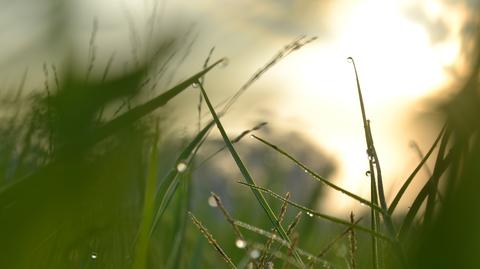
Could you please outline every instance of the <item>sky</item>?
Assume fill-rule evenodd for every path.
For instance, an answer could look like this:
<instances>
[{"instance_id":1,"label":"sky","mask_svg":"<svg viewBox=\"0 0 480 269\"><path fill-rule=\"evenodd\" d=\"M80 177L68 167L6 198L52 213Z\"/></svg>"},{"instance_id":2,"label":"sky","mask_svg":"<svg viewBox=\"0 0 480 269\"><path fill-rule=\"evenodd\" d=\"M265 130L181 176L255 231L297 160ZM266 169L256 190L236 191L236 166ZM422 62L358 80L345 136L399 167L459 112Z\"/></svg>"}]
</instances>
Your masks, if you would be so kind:
<instances>
[{"instance_id":1,"label":"sky","mask_svg":"<svg viewBox=\"0 0 480 269\"><path fill-rule=\"evenodd\" d=\"M74 48L75 55L86 55L94 19L99 23L96 43L99 67L115 52L117 65L125 65L132 62L132 42L143 48L158 36L179 34L186 60L178 62L178 68L171 81L177 81L200 69L211 47L215 46L214 58L228 57L229 66L214 71L206 81L207 89L212 92L212 99L219 101L230 95L259 68L286 44L301 35L319 37L316 41L293 53L271 69L243 96L224 119L227 129L236 134L259 121L268 121L277 132L299 131L330 156L338 165L332 180L343 187L365 197L369 195L369 181L365 174L368 167L365 142L353 68L346 57L354 57L358 70L368 116L371 120L373 134L383 169L388 193L396 190L419 160L409 144L414 139L426 153L438 128L432 120L421 116L434 109L433 98L450 94L465 72L462 43L467 18L476 1L406 1L358 0L353 1L275 0L168 0L164 1L136 0L72 1L72 6L64 7L59 1L45 0L32 1L28 0L12 1L3 0L4 7L0 13L0 38L5 41L4 49L0 56L0 68L3 74L1 85L13 85L27 66L34 77L41 77L41 66L46 61L58 62L65 54L64 47ZM332 191L322 207L333 212L351 205L351 199ZM179 109L175 117L188 129L195 117L195 107ZM50 25L43 23L64 8L70 16L56 18L63 23ZM38 45L45 33L58 39L43 47ZM196 95L189 93L186 98L192 103ZM33 57L25 57L25 52L32 52ZM136 28L137 36L132 35L132 27ZM152 17L156 24L152 29Z\"/></svg>"}]
</instances>

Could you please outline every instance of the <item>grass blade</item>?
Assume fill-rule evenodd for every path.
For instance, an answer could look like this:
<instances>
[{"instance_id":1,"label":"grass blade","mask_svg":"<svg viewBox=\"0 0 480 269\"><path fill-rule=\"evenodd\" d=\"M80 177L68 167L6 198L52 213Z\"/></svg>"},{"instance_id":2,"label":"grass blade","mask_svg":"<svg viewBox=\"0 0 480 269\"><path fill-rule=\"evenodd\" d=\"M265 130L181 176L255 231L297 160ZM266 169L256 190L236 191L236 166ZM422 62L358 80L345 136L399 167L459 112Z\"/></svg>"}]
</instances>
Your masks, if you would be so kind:
<instances>
[{"instance_id":1,"label":"grass blade","mask_svg":"<svg viewBox=\"0 0 480 269\"><path fill-rule=\"evenodd\" d=\"M213 120L203 128L187 146L181 153L177 158L175 165L164 178L161 183L160 187L157 193L157 198L160 202L156 210L154 221L152 227L151 233L154 231L159 221L172 198L178 185L178 174L179 172L176 166L181 163L185 162L189 158L191 159L194 152L196 148L213 125Z\"/></svg>"},{"instance_id":2,"label":"grass blade","mask_svg":"<svg viewBox=\"0 0 480 269\"><path fill-rule=\"evenodd\" d=\"M369 201L340 187L330 182L330 181L316 173L282 149L275 145L253 134L252 137L258 140L294 162L296 164L315 179L340 192L356 200L361 203L369 206L373 208L378 211L383 213L383 210L378 206L373 204Z\"/></svg>"},{"instance_id":3,"label":"grass blade","mask_svg":"<svg viewBox=\"0 0 480 269\"><path fill-rule=\"evenodd\" d=\"M208 67L175 86L168 90L164 93L154 98L147 102L132 109L107 123L103 126L94 134L92 143L95 143L111 134L119 129L126 126L130 124L151 112L156 109L165 105L173 98L179 94L202 77L216 66L224 61L224 59L220 59Z\"/></svg>"},{"instance_id":4,"label":"grass blade","mask_svg":"<svg viewBox=\"0 0 480 269\"><path fill-rule=\"evenodd\" d=\"M208 97L202 84L198 82L205 101L222 136L224 141L240 171L244 177L245 181L255 186L255 183L253 179L234 148L223 127ZM279 222L273 211L263 196L261 192L252 188L252 192L253 192L257 200L264 210L270 221L277 231L282 238L290 243L289 237ZM303 265L303 262L299 255L295 251L294 255L297 262Z\"/></svg>"},{"instance_id":5,"label":"grass blade","mask_svg":"<svg viewBox=\"0 0 480 269\"><path fill-rule=\"evenodd\" d=\"M138 237L135 247L135 251L134 262L132 268L135 269L142 269L146 268L149 244L150 240L149 231L152 224L154 209L156 180L158 172L157 170L158 166L158 152L157 148L158 138L158 125L157 127L157 132L155 136L155 140L151 148L151 152L145 190L144 204L143 208L142 219L140 226Z\"/></svg>"},{"instance_id":6,"label":"grass blade","mask_svg":"<svg viewBox=\"0 0 480 269\"><path fill-rule=\"evenodd\" d=\"M392 242L390 241L392 240L388 237L372 230L359 225L353 224L348 221L343 220L335 217L320 213L292 201L286 199L282 196L268 189L254 185L242 182L236 182L238 183L268 194L277 199L287 203L294 207L303 211L309 216L311 217L315 216L324 219L329 220L329 221L362 231L368 233L386 241Z\"/></svg>"},{"instance_id":7,"label":"grass blade","mask_svg":"<svg viewBox=\"0 0 480 269\"><path fill-rule=\"evenodd\" d=\"M428 196L432 187L431 185L434 179L435 178L439 178L445 171L450 164L453 158L452 151L445 157L445 159L437 161L439 165L436 165L432 176L424 185L412 204L404 219L398 235L399 238L404 238L410 229L414 219L423 202Z\"/></svg>"},{"instance_id":8,"label":"grass blade","mask_svg":"<svg viewBox=\"0 0 480 269\"><path fill-rule=\"evenodd\" d=\"M393 214L395 209L406 190L416 175L420 170L424 164L425 164L429 157L433 152L439 142L445 131L445 125L441 130L439 134L429 150L411 174L404 183L400 189L397 193L390 206L388 210L389 214Z\"/></svg>"}]
</instances>

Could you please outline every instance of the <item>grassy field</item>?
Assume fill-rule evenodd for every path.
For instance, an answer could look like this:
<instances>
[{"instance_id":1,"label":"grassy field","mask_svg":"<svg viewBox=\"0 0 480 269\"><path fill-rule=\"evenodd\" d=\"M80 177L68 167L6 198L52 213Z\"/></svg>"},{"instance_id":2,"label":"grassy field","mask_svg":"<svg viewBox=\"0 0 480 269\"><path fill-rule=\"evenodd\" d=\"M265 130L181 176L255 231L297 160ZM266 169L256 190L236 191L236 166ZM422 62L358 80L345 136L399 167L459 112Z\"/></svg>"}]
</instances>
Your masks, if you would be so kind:
<instances>
[{"instance_id":1,"label":"grassy field","mask_svg":"<svg viewBox=\"0 0 480 269\"><path fill-rule=\"evenodd\" d=\"M461 89L438 109L443 115L438 135L431 138L431 146L421 157L417 166L391 199L385 195L380 157L376 154L375 135L370 128L370 119L362 98L361 77L358 77L354 59L348 58L352 65L352 76L356 76L359 107L365 132L365 163L369 164L370 197L366 199L337 185L329 178L332 168L325 164L321 171L311 165L313 156L292 150L290 141L273 142L263 122L240 134L232 134L223 124L230 107L264 74L290 54L312 42L316 38L300 37L283 47L226 100L218 103L205 82L211 71L225 64L226 58L215 60L212 49L201 70L168 89L161 89L154 98L145 93L157 86L176 50L170 41L158 45L148 61L140 61L122 74L111 75L111 61L101 68L92 69L95 63L94 44L86 71L79 72L73 61L59 67L46 63L43 67L45 81L38 91L25 90L26 72L15 91L2 97L2 119L0 126L0 268L311 268L480 268L480 262L476 256L480 249L480 191L479 86L480 57L472 57L472 71ZM198 131L185 137L175 136L168 118L169 108L164 106L187 90L198 92ZM328 192L339 192L362 205L365 210L338 218L317 210L317 205ZM222 173L215 170L218 154L233 159L238 178L221 178L214 184L207 177ZM247 137L262 153L255 163L243 154ZM419 190L411 189L412 182L420 180L417 175L424 168L430 175ZM397 207L408 192L416 198L405 213ZM221 140L210 137L213 129L219 130ZM434 167L427 167L426 160L433 160ZM257 178L259 168L265 177ZM295 179L286 177L293 170ZM317 157L327 163L324 156Z\"/></svg>"}]
</instances>

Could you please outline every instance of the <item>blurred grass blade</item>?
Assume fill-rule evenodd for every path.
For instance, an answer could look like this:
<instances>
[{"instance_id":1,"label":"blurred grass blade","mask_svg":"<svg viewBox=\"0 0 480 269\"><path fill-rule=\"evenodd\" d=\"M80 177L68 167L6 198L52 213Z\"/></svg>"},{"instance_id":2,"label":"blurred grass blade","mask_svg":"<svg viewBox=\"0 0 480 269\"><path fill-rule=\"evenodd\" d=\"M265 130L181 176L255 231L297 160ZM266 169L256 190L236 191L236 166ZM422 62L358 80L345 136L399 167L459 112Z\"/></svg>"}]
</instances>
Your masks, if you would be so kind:
<instances>
[{"instance_id":1,"label":"blurred grass blade","mask_svg":"<svg viewBox=\"0 0 480 269\"><path fill-rule=\"evenodd\" d=\"M224 141L240 171L244 177L245 181L254 186L256 185L253 179L234 148L223 127L210 101L202 84L197 80L206 103L219 130L222 136ZM273 226L277 231L282 238L290 243L289 237L286 233L282 226L279 222L273 211L263 196L261 192L260 192L252 187L252 192L253 192L257 200L264 210ZM299 255L295 251L294 256L298 263L303 265L303 262Z\"/></svg>"},{"instance_id":2,"label":"blurred grass blade","mask_svg":"<svg viewBox=\"0 0 480 269\"><path fill-rule=\"evenodd\" d=\"M299 204L286 199L280 195L268 189L250 184L242 182L237 182L243 185L248 186L253 189L266 193L277 199L287 203L294 207L303 211L309 216L311 217L315 216L339 224L365 232L370 234L381 239L391 242L393 240L388 237L372 230L359 225L353 224L348 221L343 220L335 217L320 213Z\"/></svg>"},{"instance_id":3,"label":"blurred grass blade","mask_svg":"<svg viewBox=\"0 0 480 269\"><path fill-rule=\"evenodd\" d=\"M389 207L387 211L392 215L400 200L410 184L422 167L425 164L435 148L436 148L438 143L442 137L445 131L445 127L444 125L442 129L440 132L435 140L435 141L423 158L407 179L395 196L395 197Z\"/></svg>"},{"instance_id":4,"label":"blurred grass blade","mask_svg":"<svg viewBox=\"0 0 480 269\"><path fill-rule=\"evenodd\" d=\"M435 165L436 168L434 169L432 177L426 182L412 204L404 219L398 235L399 238L404 238L409 231L411 230L411 226L416 215L421 206L424 201L428 196L432 187L432 182L436 179L440 178L450 164L453 158L452 152L451 150L443 160L437 160L438 164Z\"/></svg>"},{"instance_id":5,"label":"blurred grass blade","mask_svg":"<svg viewBox=\"0 0 480 269\"><path fill-rule=\"evenodd\" d=\"M135 247L135 251L134 262L132 268L135 269L142 269L146 268L150 238L149 231L152 224L154 209L155 195L158 164L158 151L157 147L158 141L158 125L154 142L151 148L150 160L149 160L147 180L146 179L144 201L142 217L137 241Z\"/></svg>"},{"instance_id":6,"label":"blurred grass blade","mask_svg":"<svg viewBox=\"0 0 480 269\"><path fill-rule=\"evenodd\" d=\"M175 86L170 89L164 93L143 104L136 107L116 118L107 123L98 130L92 138L94 143L110 135L119 129L128 125L167 103L173 98L182 92L191 85L211 70L216 66L224 61L224 59L220 59L208 67L201 71Z\"/></svg>"},{"instance_id":7,"label":"blurred grass blade","mask_svg":"<svg viewBox=\"0 0 480 269\"><path fill-rule=\"evenodd\" d=\"M440 175L434 176L432 175L430 182L429 191L425 212L424 220L426 225L429 225L433 217L435 206L437 201L436 197L438 188L438 184L440 179ZM437 160L441 160L445 159L445 154L450 138L451 131L447 128L443 137L440 143L439 150L437 154ZM438 173L440 171L438 166L442 163L438 161L435 164L433 173Z\"/></svg>"},{"instance_id":8,"label":"blurred grass blade","mask_svg":"<svg viewBox=\"0 0 480 269\"><path fill-rule=\"evenodd\" d=\"M389 214L393 214L398 204L405 192L408 187L416 175L417 174L433 152L439 142L445 131L445 125L441 130L439 134L429 150L411 174L406 180L400 189L397 193L390 206L388 210Z\"/></svg>"},{"instance_id":9,"label":"blurred grass blade","mask_svg":"<svg viewBox=\"0 0 480 269\"><path fill-rule=\"evenodd\" d=\"M258 140L276 151L294 162L296 164L315 179L340 192L356 200L361 203L369 206L382 213L385 212L378 206L373 204L369 201L338 186L330 182L330 181L314 172L305 165L277 146L253 134L252 137Z\"/></svg>"},{"instance_id":10,"label":"blurred grass blade","mask_svg":"<svg viewBox=\"0 0 480 269\"><path fill-rule=\"evenodd\" d=\"M179 192L179 206L175 210L175 215L176 223L175 227L177 227L175 236L168 260L166 268L171 269L180 268L183 260L182 252L185 247L186 224L188 217L187 213L189 210L189 206L191 194L191 182L192 176L191 169L187 169L182 175L181 184L182 182L181 188Z\"/></svg>"},{"instance_id":11,"label":"blurred grass blade","mask_svg":"<svg viewBox=\"0 0 480 269\"><path fill-rule=\"evenodd\" d=\"M235 265L230 258L213 237L206 227L204 227L202 223L190 212L188 212L193 222L208 241L215 249L229 266L231 268L237 269Z\"/></svg>"},{"instance_id":12,"label":"blurred grass blade","mask_svg":"<svg viewBox=\"0 0 480 269\"><path fill-rule=\"evenodd\" d=\"M224 59L220 59L213 64L179 84L157 97L149 101L144 104L134 108L105 124L99 128L92 134L87 137L83 138L81 146L88 147L113 134L120 129L125 127L165 104L211 70L216 66L224 61ZM26 183L36 177L40 177L44 174L48 174L48 170L52 169L52 163L51 163L24 177L1 186L0 191L0 205L5 200L11 199L9 192L13 193L15 188L23 188L27 185Z\"/></svg>"}]
</instances>

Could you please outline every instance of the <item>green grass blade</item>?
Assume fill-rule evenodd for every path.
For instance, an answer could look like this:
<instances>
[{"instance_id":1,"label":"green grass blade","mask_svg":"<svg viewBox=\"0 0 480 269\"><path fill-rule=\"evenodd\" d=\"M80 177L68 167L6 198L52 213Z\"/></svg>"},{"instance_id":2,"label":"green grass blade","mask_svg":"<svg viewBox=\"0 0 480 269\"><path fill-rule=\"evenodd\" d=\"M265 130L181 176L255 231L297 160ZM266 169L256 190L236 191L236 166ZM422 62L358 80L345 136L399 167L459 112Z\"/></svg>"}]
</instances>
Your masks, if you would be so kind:
<instances>
[{"instance_id":1,"label":"green grass blade","mask_svg":"<svg viewBox=\"0 0 480 269\"><path fill-rule=\"evenodd\" d=\"M451 163L453 156L451 151L445 158L444 160L438 160L439 163L435 165L436 168L434 169L432 177L426 182L419 193L416 197L403 221L402 225L399 232L399 238L404 238L410 229L411 231L411 226L416 215L421 206L424 201L428 196L432 187L432 183L435 179L441 177Z\"/></svg>"},{"instance_id":2,"label":"green grass blade","mask_svg":"<svg viewBox=\"0 0 480 269\"><path fill-rule=\"evenodd\" d=\"M156 208L156 212L152 228L151 232L152 234L158 224L160 219L172 198L178 185L178 176L179 172L177 169L177 164L178 164L192 158L192 155L197 147L201 142L210 129L213 127L214 123L212 120L210 123L205 126L185 148L180 154L177 159L173 168L169 172L163 179L162 181L156 197L157 201L160 201L158 207Z\"/></svg>"},{"instance_id":3,"label":"green grass blade","mask_svg":"<svg viewBox=\"0 0 480 269\"><path fill-rule=\"evenodd\" d=\"M141 118L154 110L164 105L169 101L211 70L216 66L224 61L223 59L217 61L205 69L201 71L157 97L140 106L136 107L105 124L89 137L83 141L85 147L91 146L126 126ZM0 204L2 203L2 199L6 200L10 199L10 193L14 193L16 189L20 189L29 184L26 183L33 180L33 179L46 173L52 168L53 163L51 163L22 178L8 184L4 184L0 189Z\"/></svg>"},{"instance_id":4,"label":"green grass blade","mask_svg":"<svg viewBox=\"0 0 480 269\"><path fill-rule=\"evenodd\" d=\"M255 183L253 179L234 148L233 145L227 135L225 130L218 117L212 104L209 99L203 86L201 83L199 83L200 89L207 105L217 126L228 149L244 178L246 182L255 186ZM286 233L282 226L279 222L275 214L263 196L261 192L253 188L252 187L252 192L253 192L257 200L264 210L270 221L281 237L286 241L290 242L289 236ZM294 255L297 262L303 265L304 264L299 254L295 252Z\"/></svg>"},{"instance_id":5,"label":"green grass blade","mask_svg":"<svg viewBox=\"0 0 480 269\"><path fill-rule=\"evenodd\" d=\"M356 200L361 203L369 206L382 213L385 212L378 206L373 204L369 201L340 187L332 183L327 179L319 175L313 171L305 165L299 161L282 149L275 145L267 141L266 140L255 135L252 135L252 137L258 140L292 161L306 172L312 176L315 180L319 181L336 190Z\"/></svg>"},{"instance_id":6,"label":"green grass blade","mask_svg":"<svg viewBox=\"0 0 480 269\"><path fill-rule=\"evenodd\" d=\"M154 209L155 196L158 162L158 151L157 147L158 139L158 127L157 132L155 140L153 145L151 148L151 152L150 159L148 167L148 173L146 182L144 202L142 217L137 241L135 247L133 269L142 269L146 268L147 263L148 251L150 239L149 231L152 224Z\"/></svg>"},{"instance_id":7,"label":"green grass blade","mask_svg":"<svg viewBox=\"0 0 480 269\"><path fill-rule=\"evenodd\" d=\"M192 178L191 169L189 169L182 174L181 184L181 188L179 191L179 205L176 209L175 216L176 222L175 227L177 227L175 237L171 249L166 268L171 269L180 268L183 261L182 253L184 250L186 230L186 225L188 217L187 213L189 209L189 206L191 194L191 180Z\"/></svg>"},{"instance_id":8,"label":"green grass blade","mask_svg":"<svg viewBox=\"0 0 480 269\"><path fill-rule=\"evenodd\" d=\"M251 188L268 194L277 199L287 203L292 206L305 212L309 216L313 217L314 216L331 221L332 222L365 232L381 239L391 242L393 240L386 236L372 230L356 224L352 224L351 222L347 221L331 216L317 212L311 209L294 202L286 199L282 196L268 189L254 185L243 182L237 182L240 184L247 186Z\"/></svg>"},{"instance_id":9,"label":"green grass blade","mask_svg":"<svg viewBox=\"0 0 480 269\"><path fill-rule=\"evenodd\" d=\"M388 212L391 214L393 214L398 204L405 192L408 187L413 180L416 175L417 174L433 152L440 140L443 135L445 130L445 126L444 126L429 150L418 165L417 166L406 180L396 195L389 207Z\"/></svg>"},{"instance_id":10,"label":"green grass blade","mask_svg":"<svg viewBox=\"0 0 480 269\"><path fill-rule=\"evenodd\" d=\"M208 67L187 79L168 90L164 93L154 98L147 102L132 109L107 123L98 130L93 137L93 141L91 142L96 142L110 135L119 129L126 126L130 124L151 112L156 109L165 105L173 98L182 92L211 70L216 66L224 61L224 59L220 59Z\"/></svg>"},{"instance_id":11,"label":"green grass blade","mask_svg":"<svg viewBox=\"0 0 480 269\"><path fill-rule=\"evenodd\" d=\"M429 224L433 217L435 207L437 200L436 198L440 176L431 176L431 184L429 189L429 193L426 206L424 220L426 225L430 225ZM451 131L447 129L440 143L439 150L437 154L437 160L442 160L445 156L445 151L446 153ZM439 171L439 166L441 162L436 161L434 169L434 173Z\"/></svg>"}]
</instances>

